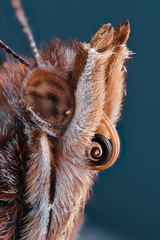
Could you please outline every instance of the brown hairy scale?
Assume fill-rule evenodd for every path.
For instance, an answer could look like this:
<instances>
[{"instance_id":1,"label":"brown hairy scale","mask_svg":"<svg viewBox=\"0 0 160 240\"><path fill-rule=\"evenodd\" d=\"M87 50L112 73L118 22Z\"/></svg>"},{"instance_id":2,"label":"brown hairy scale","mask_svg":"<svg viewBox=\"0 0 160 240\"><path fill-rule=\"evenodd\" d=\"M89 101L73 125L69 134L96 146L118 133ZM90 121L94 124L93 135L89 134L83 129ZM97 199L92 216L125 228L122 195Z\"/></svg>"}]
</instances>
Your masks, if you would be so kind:
<instances>
[{"instance_id":1,"label":"brown hairy scale","mask_svg":"<svg viewBox=\"0 0 160 240\"><path fill-rule=\"evenodd\" d=\"M113 45L114 29L110 23L103 25L99 30L92 38L90 44L91 47L96 49L99 52L103 52L108 49Z\"/></svg>"},{"instance_id":2,"label":"brown hairy scale","mask_svg":"<svg viewBox=\"0 0 160 240\"><path fill-rule=\"evenodd\" d=\"M110 23L103 25L93 37L89 43L79 43L73 40L70 44L62 43L57 39L53 39L39 50L36 46L33 36L22 8L20 0L11 0L18 19L27 37L33 53L33 58L29 59L22 58L1 41L0 46L20 62L8 61L0 70L0 189L0 240L70 240L74 238L83 221L84 208L98 171L112 166L118 157L120 149L120 142L115 126L121 114L122 104L125 91L125 78L126 70L124 64L131 54L126 45L130 30L129 21L124 21L115 31ZM109 150L112 144L112 151Z\"/></svg>"}]
</instances>

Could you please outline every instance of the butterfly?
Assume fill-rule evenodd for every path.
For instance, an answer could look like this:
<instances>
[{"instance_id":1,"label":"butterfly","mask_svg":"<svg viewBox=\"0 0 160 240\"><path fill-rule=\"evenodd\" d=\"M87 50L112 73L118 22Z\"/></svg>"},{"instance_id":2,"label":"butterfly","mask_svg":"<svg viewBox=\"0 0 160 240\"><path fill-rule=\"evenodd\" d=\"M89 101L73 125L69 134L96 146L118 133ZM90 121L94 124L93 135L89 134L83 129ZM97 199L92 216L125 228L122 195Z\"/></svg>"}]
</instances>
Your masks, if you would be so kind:
<instances>
[{"instance_id":1,"label":"butterfly","mask_svg":"<svg viewBox=\"0 0 160 240\"><path fill-rule=\"evenodd\" d=\"M38 49L23 9L20 0L10 0L17 17L28 40L32 53L32 59L23 58L16 53L0 40L0 47L19 61L9 60L0 68L0 194L0 239L9 240L13 239L30 240L68 240L74 237L83 220L84 208L94 181L99 171L111 167L118 157L120 149L120 141L115 126L121 114L122 104L126 90L125 77L126 72L125 63L130 57L131 53L126 46L130 30L129 21L122 22L116 29L109 23L102 26L92 38L89 43L78 42L74 40L68 43L63 43L58 39L51 39L49 43L42 46Z\"/></svg>"}]
</instances>

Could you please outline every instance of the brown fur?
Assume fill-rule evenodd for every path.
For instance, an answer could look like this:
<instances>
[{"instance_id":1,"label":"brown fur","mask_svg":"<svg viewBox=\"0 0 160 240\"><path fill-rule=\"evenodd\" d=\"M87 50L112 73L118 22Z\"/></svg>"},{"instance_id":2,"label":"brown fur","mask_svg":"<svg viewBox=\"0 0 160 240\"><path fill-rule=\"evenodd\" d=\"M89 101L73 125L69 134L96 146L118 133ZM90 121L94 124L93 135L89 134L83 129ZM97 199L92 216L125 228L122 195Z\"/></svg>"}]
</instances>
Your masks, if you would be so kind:
<instances>
[{"instance_id":1,"label":"brown fur","mask_svg":"<svg viewBox=\"0 0 160 240\"><path fill-rule=\"evenodd\" d=\"M63 78L66 86L70 87L75 99L75 108L74 113L70 121L65 124L65 129L60 129L58 135L57 130L46 117L44 122L37 117L37 113L28 102L23 103L23 91L27 80L32 77L36 65L33 59L29 61L31 68L29 69L21 64L10 63L0 72L0 102L1 100L0 144L0 240L7 240L15 239L24 240L70 240L74 237L77 230L82 223L85 204L89 196L89 192L93 184L96 174L90 167L86 152L91 143L91 140L95 133L99 132L107 136L107 132L100 122L104 111L114 124L118 121L121 111L123 97L125 89L125 73L123 65L130 53L125 45L129 34L129 22L124 22L114 31L113 27L109 24L104 25L93 37L89 44L73 42L71 45L62 44L59 40L53 41L45 48L41 48L39 57L41 64L36 70L40 75L47 74L41 78L41 82L45 81L52 72L61 79ZM58 137L53 136L56 133Z\"/></svg>"}]
</instances>

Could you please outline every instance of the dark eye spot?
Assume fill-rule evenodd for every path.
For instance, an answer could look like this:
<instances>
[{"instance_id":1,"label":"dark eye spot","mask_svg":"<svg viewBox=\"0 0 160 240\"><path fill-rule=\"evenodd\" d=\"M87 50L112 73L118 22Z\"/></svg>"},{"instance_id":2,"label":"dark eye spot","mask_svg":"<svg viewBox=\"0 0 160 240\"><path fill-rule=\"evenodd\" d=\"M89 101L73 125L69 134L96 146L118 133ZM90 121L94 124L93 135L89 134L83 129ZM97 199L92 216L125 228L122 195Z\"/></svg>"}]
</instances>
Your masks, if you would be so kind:
<instances>
[{"instance_id":1,"label":"dark eye spot","mask_svg":"<svg viewBox=\"0 0 160 240\"><path fill-rule=\"evenodd\" d=\"M56 87L56 88L60 90L58 91L65 92L65 89L63 85L62 85L58 82L52 81L54 80L47 79L45 80L46 84L50 85L52 87Z\"/></svg>"},{"instance_id":2,"label":"dark eye spot","mask_svg":"<svg viewBox=\"0 0 160 240\"><path fill-rule=\"evenodd\" d=\"M42 97L40 94L35 91L31 91L30 94L34 99L38 98L36 99L41 99Z\"/></svg>"},{"instance_id":3,"label":"dark eye spot","mask_svg":"<svg viewBox=\"0 0 160 240\"><path fill-rule=\"evenodd\" d=\"M34 83L33 85L35 88L40 86L41 85L41 81L40 80L35 82Z\"/></svg>"},{"instance_id":4,"label":"dark eye spot","mask_svg":"<svg viewBox=\"0 0 160 240\"><path fill-rule=\"evenodd\" d=\"M57 108L53 108L51 114L51 115L57 117L55 116L59 115L58 109Z\"/></svg>"},{"instance_id":5,"label":"dark eye spot","mask_svg":"<svg viewBox=\"0 0 160 240\"><path fill-rule=\"evenodd\" d=\"M59 103L59 101L58 97L52 94L48 94L47 97L48 99L53 101L55 103Z\"/></svg>"}]
</instances>

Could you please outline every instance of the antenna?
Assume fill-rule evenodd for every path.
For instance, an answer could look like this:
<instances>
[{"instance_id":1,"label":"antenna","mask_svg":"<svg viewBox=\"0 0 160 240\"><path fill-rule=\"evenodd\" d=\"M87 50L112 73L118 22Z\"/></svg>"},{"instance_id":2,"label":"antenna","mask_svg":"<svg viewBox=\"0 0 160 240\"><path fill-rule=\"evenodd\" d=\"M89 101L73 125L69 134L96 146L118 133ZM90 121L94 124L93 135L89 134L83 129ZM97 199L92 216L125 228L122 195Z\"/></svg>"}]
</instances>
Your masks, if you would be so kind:
<instances>
[{"instance_id":1,"label":"antenna","mask_svg":"<svg viewBox=\"0 0 160 240\"><path fill-rule=\"evenodd\" d=\"M11 3L13 7L15 10L16 16L21 26L23 31L25 34L31 49L34 57L36 58L37 62L39 62L39 52L36 45L32 32L29 26L28 21L26 17L23 9L21 4L21 0L11 0Z\"/></svg>"},{"instance_id":2,"label":"antenna","mask_svg":"<svg viewBox=\"0 0 160 240\"><path fill-rule=\"evenodd\" d=\"M15 58L19 60L19 62L20 62L26 66L29 67L29 63L26 61L21 57L17 54L10 48L6 45L0 40L0 47L4 49L4 50L10 54Z\"/></svg>"}]
</instances>

